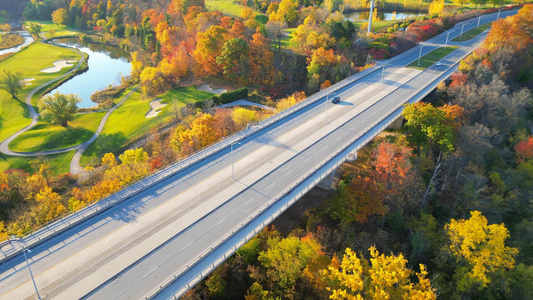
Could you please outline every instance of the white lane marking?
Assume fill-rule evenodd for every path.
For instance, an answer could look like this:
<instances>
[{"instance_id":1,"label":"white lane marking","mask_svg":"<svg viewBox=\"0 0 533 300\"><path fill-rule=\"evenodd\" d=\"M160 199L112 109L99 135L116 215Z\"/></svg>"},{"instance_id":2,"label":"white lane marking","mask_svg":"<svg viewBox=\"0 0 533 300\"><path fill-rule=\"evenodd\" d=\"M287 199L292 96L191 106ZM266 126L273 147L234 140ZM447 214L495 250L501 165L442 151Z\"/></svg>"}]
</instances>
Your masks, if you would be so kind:
<instances>
[{"instance_id":1,"label":"white lane marking","mask_svg":"<svg viewBox=\"0 0 533 300\"><path fill-rule=\"evenodd\" d=\"M226 220L228 218L225 218L223 219L216 224L215 227L217 226Z\"/></svg>"},{"instance_id":2,"label":"white lane marking","mask_svg":"<svg viewBox=\"0 0 533 300\"><path fill-rule=\"evenodd\" d=\"M181 249L184 250L185 249L193 243L195 241L191 241L191 242Z\"/></svg>"},{"instance_id":3,"label":"white lane marking","mask_svg":"<svg viewBox=\"0 0 533 300\"><path fill-rule=\"evenodd\" d=\"M148 276L155 271L158 267L155 268L143 276L143 278L147 277Z\"/></svg>"},{"instance_id":4,"label":"white lane marking","mask_svg":"<svg viewBox=\"0 0 533 300\"><path fill-rule=\"evenodd\" d=\"M286 173L287 175L292 173L294 171L292 169Z\"/></svg>"}]
</instances>

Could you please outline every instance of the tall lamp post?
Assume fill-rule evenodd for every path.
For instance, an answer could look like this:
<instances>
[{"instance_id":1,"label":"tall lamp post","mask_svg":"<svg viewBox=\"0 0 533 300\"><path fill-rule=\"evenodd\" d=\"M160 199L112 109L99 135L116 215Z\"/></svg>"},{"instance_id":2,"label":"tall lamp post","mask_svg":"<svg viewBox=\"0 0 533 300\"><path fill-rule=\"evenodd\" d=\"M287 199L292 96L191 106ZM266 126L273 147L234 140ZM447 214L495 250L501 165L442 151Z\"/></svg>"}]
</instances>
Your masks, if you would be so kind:
<instances>
[{"instance_id":1,"label":"tall lamp post","mask_svg":"<svg viewBox=\"0 0 533 300\"><path fill-rule=\"evenodd\" d=\"M20 243L22 246L22 251L24 255L26 261L27 267L29 271L36 293L38 299L41 300L40 294L39 294L37 286L32 272L31 269L26 253L26 251L29 253L32 251L28 249L25 246L24 242L23 242L18 238L14 237L16 236L11 236L8 240L9 243L16 242Z\"/></svg>"},{"instance_id":2,"label":"tall lamp post","mask_svg":"<svg viewBox=\"0 0 533 300\"><path fill-rule=\"evenodd\" d=\"M449 39L450 32L448 30L446 39L445 44L445 48L447 48L448 39Z\"/></svg>"},{"instance_id":3,"label":"tall lamp post","mask_svg":"<svg viewBox=\"0 0 533 300\"><path fill-rule=\"evenodd\" d=\"M464 29L465 24L462 24L462 27L460 35L460 39L462 39L462 37Z\"/></svg>"},{"instance_id":4,"label":"tall lamp post","mask_svg":"<svg viewBox=\"0 0 533 300\"><path fill-rule=\"evenodd\" d=\"M420 48L418 62L418 66L420 66L420 61L421 57L422 49L424 45L422 44L420 44L421 47Z\"/></svg>"},{"instance_id":5,"label":"tall lamp post","mask_svg":"<svg viewBox=\"0 0 533 300\"><path fill-rule=\"evenodd\" d=\"M503 8L502 8L498 10L497 19L495 20L499 20L500 13Z\"/></svg>"},{"instance_id":6,"label":"tall lamp post","mask_svg":"<svg viewBox=\"0 0 533 300\"><path fill-rule=\"evenodd\" d=\"M329 99L329 94L327 94L325 104L325 108L324 123L327 123L327 111Z\"/></svg>"},{"instance_id":7,"label":"tall lamp post","mask_svg":"<svg viewBox=\"0 0 533 300\"><path fill-rule=\"evenodd\" d=\"M231 149L230 155L231 161L232 178L234 180L235 180L234 169L233 151L233 146L236 144L242 144L239 142L235 142L237 143L232 143L230 147Z\"/></svg>"},{"instance_id":8,"label":"tall lamp post","mask_svg":"<svg viewBox=\"0 0 533 300\"><path fill-rule=\"evenodd\" d=\"M478 28L480 23L481 15L478 17L478 21L477 23L476 30Z\"/></svg>"},{"instance_id":9,"label":"tall lamp post","mask_svg":"<svg viewBox=\"0 0 533 300\"><path fill-rule=\"evenodd\" d=\"M382 67L381 82L381 86L383 83L384 75L384 71L387 65L383 65Z\"/></svg>"}]
</instances>

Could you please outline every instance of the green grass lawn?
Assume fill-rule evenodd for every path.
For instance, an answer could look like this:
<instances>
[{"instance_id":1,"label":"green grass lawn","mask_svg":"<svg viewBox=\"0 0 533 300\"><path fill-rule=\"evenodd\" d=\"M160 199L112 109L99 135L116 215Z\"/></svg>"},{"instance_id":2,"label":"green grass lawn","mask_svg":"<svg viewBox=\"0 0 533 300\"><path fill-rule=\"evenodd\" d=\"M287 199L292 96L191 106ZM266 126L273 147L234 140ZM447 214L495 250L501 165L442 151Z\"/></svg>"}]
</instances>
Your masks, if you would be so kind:
<instances>
[{"instance_id":1,"label":"green grass lawn","mask_svg":"<svg viewBox=\"0 0 533 300\"><path fill-rule=\"evenodd\" d=\"M75 152L74 150L69 152L55 155L43 156L44 161L50 164L52 171L54 175L58 175L68 173L70 168L70 162ZM20 157L8 156L0 153L0 170L5 171L9 169L22 169L28 172L33 172L29 163L38 159L37 157Z\"/></svg>"},{"instance_id":2,"label":"green grass lawn","mask_svg":"<svg viewBox=\"0 0 533 300\"><path fill-rule=\"evenodd\" d=\"M219 11L226 15L234 16L237 17L241 17L242 12L242 8L246 7L233 2L233 0L206 0L205 3L206 6L209 11Z\"/></svg>"},{"instance_id":3,"label":"green grass lawn","mask_svg":"<svg viewBox=\"0 0 533 300\"><path fill-rule=\"evenodd\" d=\"M65 30L64 30L62 31L55 32L54 37L55 38L68 37L77 36L81 33L77 31ZM47 38L51 38L51 35L48 33L41 33L41 36L45 35L44 36Z\"/></svg>"},{"instance_id":4,"label":"green grass lawn","mask_svg":"<svg viewBox=\"0 0 533 300\"><path fill-rule=\"evenodd\" d=\"M9 146L11 150L21 152L31 152L61 149L81 144L92 137L105 113L105 112L81 114L76 115L73 121L69 121L68 127L63 127L59 125L54 125L44 121L39 122L35 127L16 138Z\"/></svg>"},{"instance_id":5,"label":"green grass lawn","mask_svg":"<svg viewBox=\"0 0 533 300\"><path fill-rule=\"evenodd\" d=\"M103 154L117 150L149 131L153 127L163 122L166 117L173 115L175 110L179 110L188 103L204 100L212 96L213 94L196 90L194 87L184 87L179 89L170 91L166 93L150 99L142 100L142 95L140 91L134 92L129 99L124 102L119 108L112 113L105 126L102 133L98 138L84 153L81 160L82 165L98 163ZM167 103L167 106L163 107L157 117L148 119L144 116L150 111L150 101L157 98L163 98L163 103ZM132 89L128 89L122 94L125 95Z\"/></svg>"},{"instance_id":6,"label":"green grass lawn","mask_svg":"<svg viewBox=\"0 0 533 300\"><path fill-rule=\"evenodd\" d=\"M446 48L439 48L434 50L421 58L420 62L420 66L418 66L418 61L416 60L407 67L423 70L429 67L434 64L442 58L454 51L454 50L458 48L459 47L453 46L449 46Z\"/></svg>"},{"instance_id":7,"label":"green grass lawn","mask_svg":"<svg viewBox=\"0 0 533 300\"><path fill-rule=\"evenodd\" d=\"M28 20L30 21L25 21L24 24L27 27L29 27L29 23L37 23L41 25L42 26L41 30L42 32L46 32L52 29L56 31L57 32L62 31L71 30L72 28L66 25L59 25L54 23L50 21L36 20Z\"/></svg>"},{"instance_id":8,"label":"green grass lawn","mask_svg":"<svg viewBox=\"0 0 533 300\"><path fill-rule=\"evenodd\" d=\"M466 32L463 33L462 37L457 37L453 39L451 40L455 42L460 42L470 40L472 39L484 31L490 28L492 24L488 23L486 24L481 25L477 28L475 28Z\"/></svg>"},{"instance_id":9,"label":"green grass lawn","mask_svg":"<svg viewBox=\"0 0 533 300\"><path fill-rule=\"evenodd\" d=\"M36 78L29 85L25 86L18 96L19 102L6 92L1 89L0 94L0 141L2 141L26 126L30 123L29 113L25 104L25 98L34 88L50 80L58 77L66 73L73 67L63 69L59 72L55 73L42 73L41 70L53 66L53 62L59 60L69 57L81 58L77 53L69 49L59 47L40 43L34 43L23 50L5 60L0 62L0 73L6 69L21 72L24 78ZM34 97L34 106L38 98Z\"/></svg>"},{"instance_id":10,"label":"green grass lawn","mask_svg":"<svg viewBox=\"0 0 533 300\"><path fill-rule=\"evenodd\" d=\"M292 47L291 42L293 32L297 29L295 28L286 28L288 29L283 29L284 35L281 40L281 46L284 48L288 48ZM272 45L272 46L276 46L273 42Z\"/></svg>"}]
</instances>

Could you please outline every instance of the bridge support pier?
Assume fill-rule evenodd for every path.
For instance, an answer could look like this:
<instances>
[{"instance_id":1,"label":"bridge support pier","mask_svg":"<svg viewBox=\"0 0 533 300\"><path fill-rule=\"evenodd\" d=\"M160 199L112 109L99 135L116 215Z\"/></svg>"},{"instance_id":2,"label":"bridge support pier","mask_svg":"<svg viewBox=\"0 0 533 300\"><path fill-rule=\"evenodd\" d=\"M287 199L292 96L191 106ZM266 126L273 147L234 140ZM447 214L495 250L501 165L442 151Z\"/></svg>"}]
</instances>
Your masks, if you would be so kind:
<instances>
[{"instance_id":1,"label":"bridge support pier","mask_svg":"<svg viewBox=\"0 0 533 300\"><path fill-rule=\"evenodd\" d=\"M390 124L388 128L398 130L396 129L400 129L403 123L404 119L404 117L402 116L400 116Z\"/></svg>"},{"instance_id":2,"label":"bridge support pier","mask_svg":"<svg viewBox=\"0 0 533 300\"><path fill-rule=\"evenodd\" d=\"M316 186L325 190L331 190L333 182L337 169L335 169L329 174L320 182ZM346 161L355 161L357 158L357 152L355 151L351 153L346 157Z\"/></svg>"},{"instance_id":3,"label":"bridge support pier","mask_svg":"<svg viewBox=\"0 0 533 300\"><path fill-rule=\"evenodd\" d=\"M337 169L335 169L329 174L321 181L317 184L317 187L319 187L322 189L327 190L331 190L332 188L333 180Z\"/></svg>"}]
</instances>

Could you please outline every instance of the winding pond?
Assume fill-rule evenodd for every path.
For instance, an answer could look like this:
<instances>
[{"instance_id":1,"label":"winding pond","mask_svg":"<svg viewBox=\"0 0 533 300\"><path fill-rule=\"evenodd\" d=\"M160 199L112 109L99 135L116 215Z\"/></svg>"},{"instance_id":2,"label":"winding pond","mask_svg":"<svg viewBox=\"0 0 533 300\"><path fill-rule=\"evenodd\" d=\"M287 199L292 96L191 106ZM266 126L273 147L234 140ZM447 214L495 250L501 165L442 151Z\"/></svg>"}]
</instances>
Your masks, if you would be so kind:
<instances>
[{"instance_id":1,"label":"winding pond","mask_svg":"<svg viewBox=\"0 0 533 300\"><path fill-rule=\"evenodd\" d=\"M89 44L83 45L79 43L77 39L57 39L56 43L62 45L75 48L89 55L88 64L89 68L87 72L78 75L69 80L50 92L52 94L56 92L67 94L77 94L83 101L77 105L80 108L89 108L98 105L94 102L89 97L96 91L104 89L110 84L114 85L119 83L121 75L129 75L131 71L131 63L128 61L129 57L128 53L117 48L107 46L98 44Z\"/></svg>"},{"instance_id":2,"label":"winding pond","mask_svg":"<svg viewBox=\"0 0 533 300\"><path fill-rule=\"evenodd\" d=\"M393 20L401 20L414 17L425 15L425 13L421 12L415 12L405 11L401 12L379 11L378 9L377 16L379 19L384 21ZM356 21L368 21L369 17L369 11L357 11L359 12L344 13L345 20Z\"/></svg>"}]
</instances>

